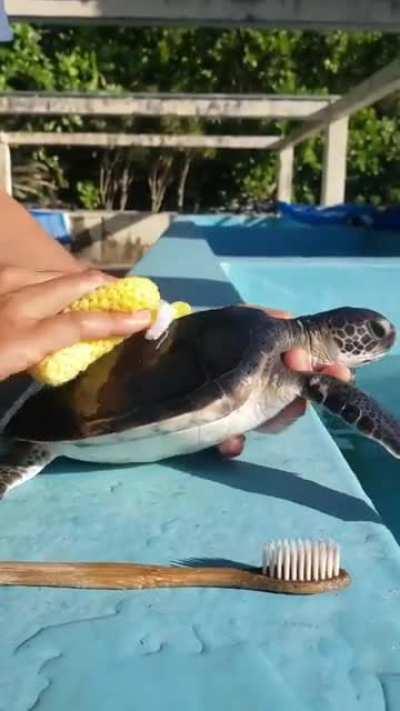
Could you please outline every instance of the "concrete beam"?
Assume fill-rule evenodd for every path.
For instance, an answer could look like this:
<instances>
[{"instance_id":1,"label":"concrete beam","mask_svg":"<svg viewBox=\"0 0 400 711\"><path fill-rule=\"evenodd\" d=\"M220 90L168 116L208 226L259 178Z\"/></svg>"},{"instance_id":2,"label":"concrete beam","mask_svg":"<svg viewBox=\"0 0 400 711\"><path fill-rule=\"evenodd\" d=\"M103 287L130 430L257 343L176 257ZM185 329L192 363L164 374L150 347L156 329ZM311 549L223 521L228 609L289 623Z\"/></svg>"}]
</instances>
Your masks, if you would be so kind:
<instances>
[{"instance_id":1,"label":"concrete beam","mask_svg":"<svg viewBox=\"0 0 400 711\"><path fill-rule=\"evenodd\" d=\"M277 141L273 148L280 151L290 146L294 146L324 129L331 123L345 117L348 117L365 107L373 104L385 96L400 89L400 59L397 59L352 89L345 95L332 104L314 114L312 120L296 129L284 138Z\"/></svg>"},{"instance_id":2,"label":"concrete beam","mask_svg":"<svg viewBox=\"0 0 400 711\"><path fill-rule=\"evenodd\" d=\"M0 188L5 192L10 195L12 195L12 176L11 161L10 146L0 140Z\"/></svg>"},{"instance_id":3,"label":"concrete beam","mask_svg":"<svg viewBox=\"0 0 400 711\"><path fill-rule=\"evenodd\" d=\"M209 25L225 27L242 25L277 28L316 29L371 30L393 32L400 32L400 3L393 0L357 0L351 3L347 0L337 0L330 2L323 0L212 0L173 0L139 0L135 2L131 0L29 0L5 0L6 11L12 20L35 22L78 23L87 22L96 23L162 25Z\"/></svg>"},{"instance_id":4,"label":"concrete beam","mask_svg":"<svg viewBox=\"0 0 400 711\"><path fill-rule=\"evenodd\" d=\"M317 111L335 101L340 97L253 95L235 95L213 94L206 95L176 94L136 94L121 96L56 93L52 94L27 92L16 92L12 93L0 93L0 114L59 115L121 116L128 115L159 116L172 115L186 117L235 118L308 119Z\"/></svg>"},{"instance_id":5,"label":"concrete beam","mask_svg":"<svg viewBox=\"0 0 400 711\"><path fill-rule=\"evenodd\" d=\"M145 147L191 148L196 149L214 148L237 149L267 149L276 142L276 136L226 136L182 135L135 134L99 133L14 132L0 132L0 143L11 145L47 145L71 147L76 146L99 147L110 148L136 146Z\"/></svg>"}]
</instances>

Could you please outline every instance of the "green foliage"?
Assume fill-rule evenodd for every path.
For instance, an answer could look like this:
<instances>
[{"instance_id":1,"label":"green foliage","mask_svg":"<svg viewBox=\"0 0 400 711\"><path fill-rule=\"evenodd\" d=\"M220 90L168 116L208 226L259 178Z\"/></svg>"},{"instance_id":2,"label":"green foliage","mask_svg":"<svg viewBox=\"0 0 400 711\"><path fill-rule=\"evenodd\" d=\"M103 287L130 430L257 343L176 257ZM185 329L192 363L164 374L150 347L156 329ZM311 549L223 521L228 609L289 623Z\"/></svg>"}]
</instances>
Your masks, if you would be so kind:
<instances>
[{"instance_id":1,"label":"green foliage","mask_svg":"<svg viewBox=\"0 0 400 711\"><path fill-rule=\"evenodd\" d=\"M100 191L98 187L93 181L89 180L85 180L77 182L77 191L80 202L83 207L88 210L95 210L101 208L101 198Z\"/></svg>"},{"instance_id":2,"label":"green foliage","mask_svg":"<svg viewBox=\"0 0 400 711\"><path fill-rule=\"evenodd\" d=\"M32 152L25 149L14 150L12 164L13 186L14 197L30 206L55 207L62 204L60 197L63 190L68 187L58 156L46 152L42 147Z\"/></svg>"},{"instance_id":3,"label":"green foliage","mask_svg":"<svg viewBox=\"0 0 400 711\"><path fill-rule=\"evenodd\" d=\"M111 27L33 27L16 24L13 44L0 46L0 90L51 91L124 93L153 91L202 93L342 94L397 56L400 48L399 35L370 33L264 31L252 29L229 30ZM169 151L165 150L93 151L87 149L31 150L13 151L17 163L14 173L16 192L21 198L48 204L49 200L92 209L108 206L116 208L202 210L273 199L276 194L276 156L265 151ZM357 114L352 120L348 156L348 200L373 202L377 204L400 201L400 171L398 159L400 145L399 99L395 96ZM285 134L294 126L265 120L246 121L132 117L114 118L66 116L62 117L16 117L1 118L1 128L12 130L92 130L175 133ZM295 175L295 200L313 203L319 200L323 141L317 136L296 148Z\"/></svg>"},{"instance_id":4,"label":"green foliage","mask_svg":"<svg viewBox=\"0 0 400 711\"><path fill-rule=\"evenodd\" d=\"M52 90L56 88L54 82L54 71L51 60L44 52L41 44L42 34L39 29L26 25L17 25L14 30L14 40L11 47L7 45L0 45L0 90L4 91L8 89L32 91L33 90Z\"/></svg>"}]
</instances>

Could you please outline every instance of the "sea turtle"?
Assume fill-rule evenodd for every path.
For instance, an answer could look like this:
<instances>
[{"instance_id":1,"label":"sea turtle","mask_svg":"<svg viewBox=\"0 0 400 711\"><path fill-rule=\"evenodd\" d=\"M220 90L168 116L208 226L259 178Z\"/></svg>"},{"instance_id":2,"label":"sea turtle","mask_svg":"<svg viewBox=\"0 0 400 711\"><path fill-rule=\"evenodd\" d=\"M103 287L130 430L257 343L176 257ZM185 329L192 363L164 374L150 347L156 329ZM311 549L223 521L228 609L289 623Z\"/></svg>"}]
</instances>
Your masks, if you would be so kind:
<instances>
[{"instance_id":1,"label":"sea turtle","mask_svg":"<svg viewBox=\"0 0 400 711\"><path fill-rule=\"evenodd\" d=\"M224 308L199 311L173 322L156 341L135 335L101 358L74 380L60 387L44 387L29 398L11 418L5 428L4 435L13 444L0 469L0 492L2 496L10 489L33 477L53 459L61 455L89 462L116 463L151 462L212 447L230 437L255 429L276 415L298 396L321 404L369 437L378 441L396 457L400 457L400 425L373 400L354 386L322 374L292 372L284 365L282 354L296 345L309 350L313 364L339 363L355 368L384 356L395 341L395 328L385 317L369 309L342 308L288 320L273 318L260 308L238 305Z\"/></svg>"}]
</instances>

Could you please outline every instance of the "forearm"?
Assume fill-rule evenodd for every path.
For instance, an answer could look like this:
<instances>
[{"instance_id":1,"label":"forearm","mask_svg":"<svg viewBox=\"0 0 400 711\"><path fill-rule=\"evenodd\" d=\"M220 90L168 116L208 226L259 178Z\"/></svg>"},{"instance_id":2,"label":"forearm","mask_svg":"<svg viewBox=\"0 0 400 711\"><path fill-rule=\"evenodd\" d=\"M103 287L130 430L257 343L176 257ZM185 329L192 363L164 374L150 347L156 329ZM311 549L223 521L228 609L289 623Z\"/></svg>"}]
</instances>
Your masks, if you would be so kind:
<instances>
[{"instance_id":1,"label":"forearm","mask_svg":"<svg viewBox=\"0 0 400 711\"><path fill-rule=\"evenodd\" d=\"M25 208L5 193L0 190L0 216L1 220L0 241L0 266L13 266L35 270L45 270L69 272L83 270L84 266L51 237L28 212Z\"/></svg>"}]
</instances>

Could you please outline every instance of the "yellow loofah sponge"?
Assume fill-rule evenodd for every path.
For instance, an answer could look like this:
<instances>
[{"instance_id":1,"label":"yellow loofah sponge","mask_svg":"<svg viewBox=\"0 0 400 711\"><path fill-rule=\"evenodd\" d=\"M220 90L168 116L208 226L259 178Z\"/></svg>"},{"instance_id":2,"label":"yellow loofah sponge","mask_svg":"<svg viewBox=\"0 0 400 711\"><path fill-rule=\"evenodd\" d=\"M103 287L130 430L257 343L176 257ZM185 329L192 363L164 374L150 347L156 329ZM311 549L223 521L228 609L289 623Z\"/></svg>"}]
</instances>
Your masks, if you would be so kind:
<instances>
[{"instance_id":1,"label":"yellow loofah sponge","mask_svg":"<svg viewBox=\"0 0 400 711\"><path fill-rule=\"evenodd\" d=\"M129 313L143 309L150 310L155 321L161 302L161 298L157 285L149 279L142 277L126 277L117 281L113 284L100 287L90 294L74 302L67 310L92 312L99 311L115 311ZM73 379L81 372L87 369L91 364L123 341L124 337L115 337L102 340L81 342L56 352L48 356L36 366L30 370L30 374L40 383L55 386L60 385ZM176 302L171 305L174 318L178 318L191 313L191 307L186 302Z\"/></svg>"}]
</instances>

